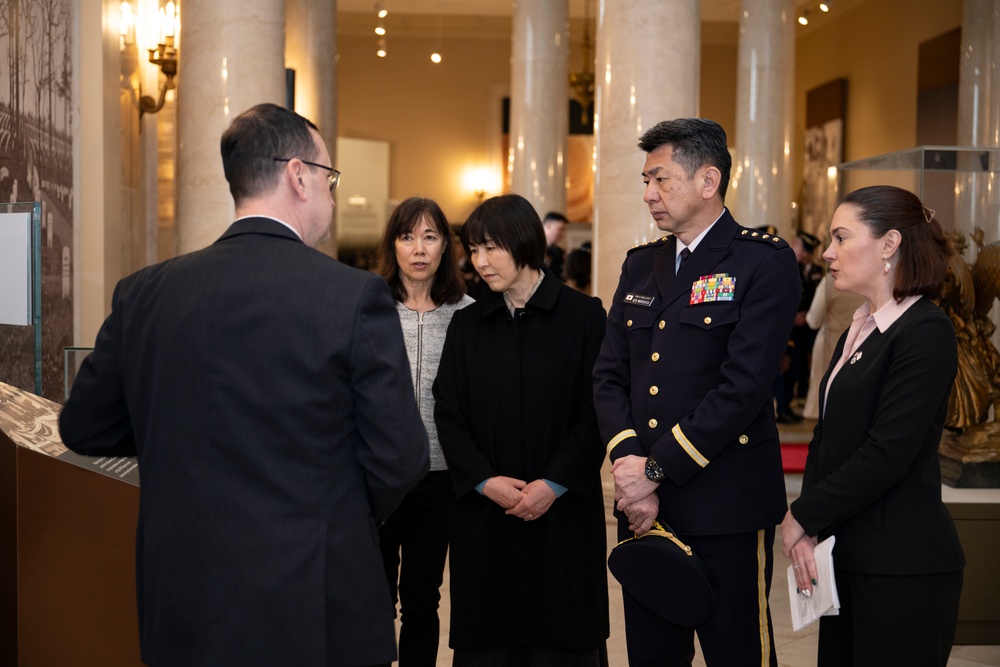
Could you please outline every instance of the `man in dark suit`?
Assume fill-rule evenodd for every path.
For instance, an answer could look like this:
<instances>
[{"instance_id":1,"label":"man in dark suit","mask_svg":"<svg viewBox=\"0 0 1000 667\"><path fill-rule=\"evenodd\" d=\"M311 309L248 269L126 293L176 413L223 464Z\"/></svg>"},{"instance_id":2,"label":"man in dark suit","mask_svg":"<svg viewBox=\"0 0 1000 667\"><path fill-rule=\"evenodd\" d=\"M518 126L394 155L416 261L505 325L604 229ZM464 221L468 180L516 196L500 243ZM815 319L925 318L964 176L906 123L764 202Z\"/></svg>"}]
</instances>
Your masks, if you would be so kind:
<instances>
[{"instance_id":1,"label":"man in dark suit","mask_svg":"<svg viewBox=\"0 0 1000 667\"><path fill-rule=\"evenodd\" d=\"M213 246L146 268L122 280L115 289L111 312L75 382L59 421L63 441L76 452L92 455L138 455L141 473L140 510L137 534L137 581L142 659L150 665L387 665L395 656L393 614L375 530L428 468L428 442L416 405L398 317L386 283L373 274L350 268L313 249L328 236L338 175L315 125L291 111L266 103L238 115L221 139L223 164L238 218Z\"/></svg>"},{"instance_id":2,"label":"man in dark suit","mask_svg":"<svg viewBox=\"0 0 1000 667\"><path fill-rule=\"evenodd\" d=\"M738 225L723 204L731 166L725 133L718 124L698 118L662 122L643 134L638 146L648 153L642 175L646 184L644 198L659 228L673 235L630 251L609 314L606 338L595 368L595 406L612 465L620 538L647 531L655 518L667 522L704 562L714 594L714 612L697 630L707 665L776 665L768 604L775 525L783 518L786 500L771 390L798 305L800 289L794 253L783 239ZM694 652L694 629L673 625L625 593L624 600L629 665L690 665ZM661 572L649 572L650 578L669 576Z\"/></svg>"}]
</instances>

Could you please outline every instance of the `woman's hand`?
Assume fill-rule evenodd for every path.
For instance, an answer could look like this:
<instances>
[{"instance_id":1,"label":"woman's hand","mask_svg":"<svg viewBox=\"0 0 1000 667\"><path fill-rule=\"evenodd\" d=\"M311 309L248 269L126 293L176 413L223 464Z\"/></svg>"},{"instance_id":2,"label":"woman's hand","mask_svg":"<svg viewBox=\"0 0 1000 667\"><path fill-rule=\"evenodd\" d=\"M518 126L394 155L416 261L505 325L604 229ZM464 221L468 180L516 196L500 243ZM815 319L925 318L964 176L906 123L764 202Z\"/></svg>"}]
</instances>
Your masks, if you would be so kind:
<instances>
[{"instance_id":1,"label":"woman's hand","mask_svg":"<svg viewBox=\"0 0 1000 667\"><path fill-rule=\"evenodd\" d=\"M524 496L523 490L527 484L525 481L513 478L502 476L495 476L487 480L483 490L483 494L504 509L509 509L516 506L521 501Z\"/></svg>"},{"instance_id":2,"label":"woman's hand","mask_svg":"<svg viewBox=\"0 0 1000 667\"><path fill-rule=\"evenodd\" d=\"M528 521L537 519L546 513L558 496L544 480L539 479L525 485L522 490L523 494L519 503L506 511L506 514Z\"/></svg>"},{"instance_id":3,"label":"woman's hand","mask_svg":"<svg viewBox=\"0 0 1000 667\"><path fill-rule=\"evenodd\" d=\"M804 536L791 548L791 558L798 591L806 597L811 597L813 586L818 584L818 572L814 557L814 550L818 541L816 537Z\"/></svg>"},{"instance_id":4,"label":"woman's hand","mask_svg":"<svg viewBox=\"0 0 1000 667\"><path fill-rule=\"evenodd\" d=\"M805 534L805 531L788 509L781 525L781 530L784 555L791 559L799 593L809 598L812 594L812 587L818 583L818 574L813 552L818 540Z\"/></svg>"},{"instance_id":5,"label":"woman's hand","mask_svg":"<svg viewBox=\"0 0 1000 667\"><path fill-rule=\"evenodd\" d=\"M791 557L791 549L801 538L805 536L805 530L792 515L791 510L788 510L781 524L781 534L783 545L783 554L787 557Z\"/></svg>"}]
</instances>

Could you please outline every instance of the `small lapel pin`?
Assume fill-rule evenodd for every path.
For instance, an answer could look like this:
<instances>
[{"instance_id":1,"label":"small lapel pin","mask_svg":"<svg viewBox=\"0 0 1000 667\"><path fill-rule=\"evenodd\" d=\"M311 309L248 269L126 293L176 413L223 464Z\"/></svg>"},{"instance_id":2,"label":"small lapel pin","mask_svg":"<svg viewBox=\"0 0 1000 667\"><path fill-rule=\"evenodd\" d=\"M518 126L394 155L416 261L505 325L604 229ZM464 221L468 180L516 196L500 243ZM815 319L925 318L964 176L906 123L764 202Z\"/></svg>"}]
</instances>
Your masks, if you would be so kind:
<instances>
[{"instance_id":1,"label":"small lapel pin","mask_svg":"<svg viewBox=\"0 0 1000 667\"><path fill-rule=\"evenodd\" d=\"M855 364L858 360L860 360L862 356L862 353L863 352L859 351L853 355L850 360L851 365Z\"/></svg>"}]
</instances>

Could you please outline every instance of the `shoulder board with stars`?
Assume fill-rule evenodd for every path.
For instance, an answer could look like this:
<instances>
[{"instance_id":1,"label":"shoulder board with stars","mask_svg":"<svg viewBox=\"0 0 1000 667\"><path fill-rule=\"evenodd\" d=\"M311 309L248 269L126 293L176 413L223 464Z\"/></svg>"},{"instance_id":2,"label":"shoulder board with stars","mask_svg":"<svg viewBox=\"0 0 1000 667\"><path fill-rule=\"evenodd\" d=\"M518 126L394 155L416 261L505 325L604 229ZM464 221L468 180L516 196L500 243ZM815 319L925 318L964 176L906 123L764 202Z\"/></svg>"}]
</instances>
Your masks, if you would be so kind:
<instances>
[{"instance_id":1,"label":"shoulder board with stars","mask_svg":"<svg viewBox=\"0 0 1000 667\"><path fill-rule=\"evenodd\" d=\"M648 248L656 247L662 245L670 239L670 234L642 244L635 245L627 251L627 256L638 250Z\"/></svg>"},{"instance_id":2,"label":"shoulder board with stars","mask_svg":"<svg viewBox=\"0 0 1000 667\"><path fill-rule=\"evenodd\" d=\"M737 233L736 238L755 241L764 242L776 248L787 247L788 243L777 235L749 228L743 228Z\"/></svg>"}]
</instances>

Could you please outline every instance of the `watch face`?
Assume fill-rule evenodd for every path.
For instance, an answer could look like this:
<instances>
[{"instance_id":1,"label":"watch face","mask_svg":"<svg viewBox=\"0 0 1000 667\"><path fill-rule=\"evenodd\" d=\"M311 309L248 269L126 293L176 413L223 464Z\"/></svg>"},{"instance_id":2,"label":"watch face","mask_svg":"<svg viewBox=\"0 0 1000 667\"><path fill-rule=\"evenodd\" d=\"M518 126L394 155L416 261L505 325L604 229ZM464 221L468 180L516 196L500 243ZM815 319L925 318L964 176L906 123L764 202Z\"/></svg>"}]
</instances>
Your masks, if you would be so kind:
<instances>
[{"instance_id":1,"label":"watch face","mask_svg":"<svg viewBox=\"0 0 1000 667\"><path fill-rule=\"evenodd\" d=\"M645 467L645 473L648 479L657 483L662 482L665 476L661 468L652 458L648 458Z\"/></svg>"}]
</instances>

